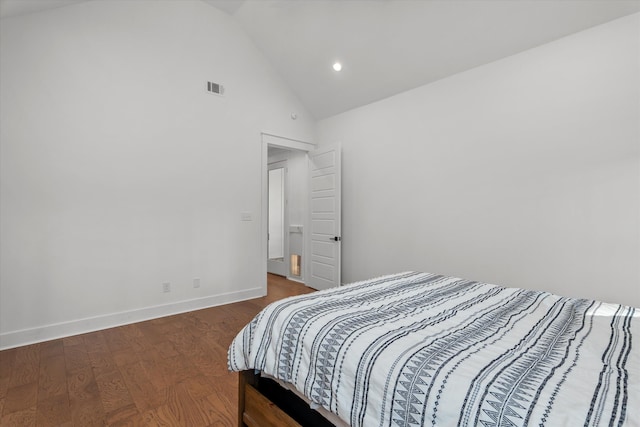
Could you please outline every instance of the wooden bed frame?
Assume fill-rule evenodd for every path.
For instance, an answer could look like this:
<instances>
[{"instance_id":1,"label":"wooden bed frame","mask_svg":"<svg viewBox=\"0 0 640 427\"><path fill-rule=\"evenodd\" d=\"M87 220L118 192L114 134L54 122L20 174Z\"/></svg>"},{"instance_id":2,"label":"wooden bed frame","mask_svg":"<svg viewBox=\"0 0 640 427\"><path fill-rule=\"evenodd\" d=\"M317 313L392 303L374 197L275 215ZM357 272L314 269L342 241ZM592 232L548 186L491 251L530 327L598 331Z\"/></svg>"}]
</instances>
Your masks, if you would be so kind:
<instances>
[{"instance_id":1,"label":"wooden bed frame","mask_svg":"<svg viewBox=\"0 0 640 427\"><path fill-rule=\"evenodd\" d=\"M279 426L288 427L303 427L258 390L260 380L260 376L252 371L241 371L239 375L238 406L238 427L275 427Z\"/></svg>"},{"instance_id":2,"label":"wooden bed frame","mask_svg":"<svg viewBox=\"0 0 640 427\"><path fill-rule=\"evenodd\" d=\"M252 370L239 372L238 404L238 427L298 427L311 426L325 427L334 425L315 411L310 409L309 405L290 391L285 390L272 380L262 378Z\"/></svg>"}]
</instances>

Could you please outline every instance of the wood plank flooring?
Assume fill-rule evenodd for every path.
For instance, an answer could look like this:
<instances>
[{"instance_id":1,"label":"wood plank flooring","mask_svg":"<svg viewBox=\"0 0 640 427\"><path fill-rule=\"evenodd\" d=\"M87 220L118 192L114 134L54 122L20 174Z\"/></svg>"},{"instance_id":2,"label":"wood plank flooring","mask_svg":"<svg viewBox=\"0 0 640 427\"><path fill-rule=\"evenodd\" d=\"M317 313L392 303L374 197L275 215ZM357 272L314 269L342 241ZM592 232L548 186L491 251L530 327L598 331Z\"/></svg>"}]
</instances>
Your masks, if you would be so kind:
<instances>
[{"instance_id":1,"label":"wood plank flooring","mask_svg":"<svg viewBox=\"0 0 640 427\"><path fill-rule=\"evenodd\" d=\"M226 354L232 339L261 309L271 302L293 295L313 292L309 287L269 274L267 297L182 314L100 331L7 350L0 352L0 426L204 426L235 426L237 415L237 373L228 373Z\"/></svg>"}]
</instances>

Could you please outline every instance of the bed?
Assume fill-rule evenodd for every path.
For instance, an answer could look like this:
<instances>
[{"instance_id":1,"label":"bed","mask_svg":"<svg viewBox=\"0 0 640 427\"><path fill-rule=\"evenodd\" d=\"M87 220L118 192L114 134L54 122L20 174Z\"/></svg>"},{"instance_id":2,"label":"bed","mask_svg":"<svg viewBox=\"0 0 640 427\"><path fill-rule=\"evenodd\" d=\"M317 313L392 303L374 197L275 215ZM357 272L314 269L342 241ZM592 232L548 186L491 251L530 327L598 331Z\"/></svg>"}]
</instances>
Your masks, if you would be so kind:
<instances>
[{"instance_id":1,"label":"bed","mask_svg":"<svg viewBox=\"0 0 640 427\"><path fill-rule=\"evenodd\" d=\"M265 307L236 337L228 350L228 369L240 372L239 425L256 426L321 425L302 416L281 409L287 402L300 401L305 411L319 414L332 425L357 427L410 426L640 426L640 344L632 338L640 333L640 320L636 308L597 301L562 297L545 292L510 288L429 273L405 272L282 300Z\"/></svg>"}]
</instances>

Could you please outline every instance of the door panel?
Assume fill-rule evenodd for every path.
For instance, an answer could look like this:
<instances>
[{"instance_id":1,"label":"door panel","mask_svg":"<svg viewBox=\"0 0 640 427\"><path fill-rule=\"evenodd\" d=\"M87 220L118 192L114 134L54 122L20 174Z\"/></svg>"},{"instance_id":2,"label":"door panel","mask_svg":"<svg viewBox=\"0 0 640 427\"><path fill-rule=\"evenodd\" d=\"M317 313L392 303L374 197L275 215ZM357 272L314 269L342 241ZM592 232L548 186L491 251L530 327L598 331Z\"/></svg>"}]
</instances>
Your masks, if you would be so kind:
<instances>
[{"instance_id":1,"label":"door panel","mask_svg":"<svg viewBox=\"0 0 640 427\"><path fill-rule=\"evenodd\" d=\"M335 211L335 201L333 197L318 197L312 201L312 209L317 212L328 213Z\"/></svg>"},{"instance_id":2,"label":"door panel","mask_svg":"<svg viewBox=\"0 0 640 427\"><path fill-rule=\"evenodd\" d=\"M327 242L313 241L312 244L312 252L318 256L328 258L336 258L335 242Z\"/></svg>"},{"instance_id":3,"label":"door panel","mask_svg":"<svg viewBox=\"0 0 640 427\"><path fill-rule=\"evenodd\" d=\"M341 220L340 216L341 200L341 152L339 146L327 146L317 150L309 152L310 202L309 201L310 225L309 251L310 257L308 286L317 289L324 289L339 286L341 282L341 267L340 263L341 249Z\"/></svg>"},{"instance_id":4,"label":"door panel","mask_svg":"<svg viewBox=\"0 0 640 427\"><path fill-rule=\"evenodd\" d=\"M328 264L325 264L320 262L312 261L312 268L314 272L314 276L316 280L320 280L324 282L333 282L335 274L334 267Z\"/></svg>"},{"instance_id":5,"label":"door panel","mask_svg":"<svg viewBox=\"0 0 640 427\"><path fill-rule=\"evenodd\" d=\"M317 219L312 221L312 233L313 233L319 236L321 235L325 236L329 239L333 238L336 234L336 230L335 221L330 219ZM328 212L321 212L322 214L326 214Z\"/></svg>"}]
</instances>

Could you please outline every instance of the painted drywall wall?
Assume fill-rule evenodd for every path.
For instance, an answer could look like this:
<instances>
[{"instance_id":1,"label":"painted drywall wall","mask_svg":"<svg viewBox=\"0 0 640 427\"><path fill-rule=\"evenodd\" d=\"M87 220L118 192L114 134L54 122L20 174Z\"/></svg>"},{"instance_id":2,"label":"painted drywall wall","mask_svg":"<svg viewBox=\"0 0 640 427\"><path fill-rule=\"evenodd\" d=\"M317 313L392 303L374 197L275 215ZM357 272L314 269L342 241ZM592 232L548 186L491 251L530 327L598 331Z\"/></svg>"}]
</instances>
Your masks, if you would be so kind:
<instances>
[{"instance_id":1,"label":"painted drywall wall","mask_svg":"<svg viewBox=\"0 0 640 427\"><path fill-rule=\"evenodd\" d=\"M1 203L0 347L7 347L260 295L267 289L261 269L261 131L301 140L313 139L314 122L253 44L228 16L198 0L155 2L132 0L121 2L96 0L45 12L3 19L0 24ZM221 82L226 88L224 97L207 94L205 81ZM170 283L171 293L162 293L162 283ZM200 278L200 288L193 288L193 278Z\"/></svg>"},{"instance_id":2,"label":"painted drywall wall","mask_svg":"<svg viewBox=\"0 0 640 427\"><path fill-rule=\"evenodd\" d=\"M305 152L292 150L287 155L289 195L289 214L290 224L297 225L304 225L307 220L307 208L309 195L308 192L308 158Z\"/></svg>"},{"instance_id":3,"label":"painted drywall wall","mask_svg":"<svg viewBox=\"0 0 640 427\"><path fill-rule=\"evenodd\" d=\"M547 290L563 295L585 297L640 306L640 66L640 16L635 14L369 105L319 122L318 139L319 143L343 142L343 276L346 282L403 270L422 270L506 285Z\"/></svg>"}]
</instances>

